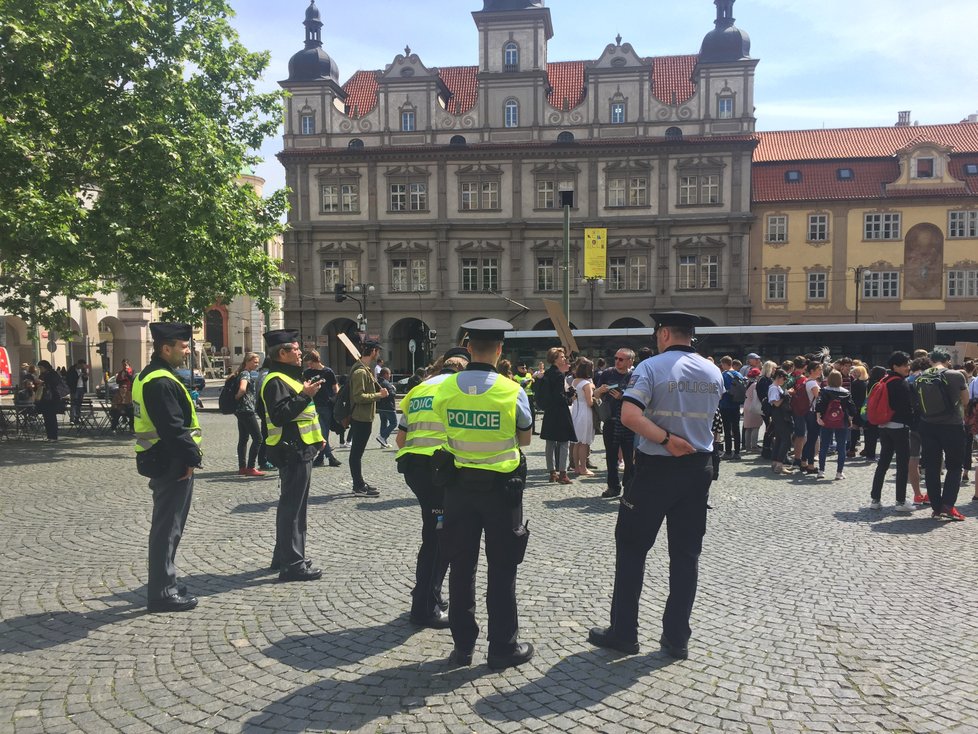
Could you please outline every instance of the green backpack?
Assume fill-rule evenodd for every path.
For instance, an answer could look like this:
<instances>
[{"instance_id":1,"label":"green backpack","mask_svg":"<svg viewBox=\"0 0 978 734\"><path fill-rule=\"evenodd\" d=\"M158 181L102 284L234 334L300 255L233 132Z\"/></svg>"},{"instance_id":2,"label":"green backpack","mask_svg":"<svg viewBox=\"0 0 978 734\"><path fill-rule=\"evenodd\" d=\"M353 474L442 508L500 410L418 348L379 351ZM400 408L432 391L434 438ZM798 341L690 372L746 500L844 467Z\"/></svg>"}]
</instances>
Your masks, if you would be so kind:
<instances>
[{"instance_id":1,"label":"green backpack","mask_svg":"<svg viewBox=\"0 0 978 734\"><path fill-rule=\"evenodd\" d=\"M913 382L913 391L917 413L923 420L941 418L954 414L957 410L956 401L951 397L949 385L946 378L946 368L931 368L919 374Z\"/></svg>"}]
</instances>

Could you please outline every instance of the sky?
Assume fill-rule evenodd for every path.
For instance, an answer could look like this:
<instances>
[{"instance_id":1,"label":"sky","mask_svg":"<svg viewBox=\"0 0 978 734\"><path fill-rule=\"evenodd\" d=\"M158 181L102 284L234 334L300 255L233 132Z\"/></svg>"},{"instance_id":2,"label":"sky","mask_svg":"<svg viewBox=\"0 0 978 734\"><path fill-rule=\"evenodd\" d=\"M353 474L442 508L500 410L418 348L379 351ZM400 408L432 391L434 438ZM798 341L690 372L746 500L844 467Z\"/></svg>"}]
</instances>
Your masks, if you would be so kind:
<instances>
[{"instance_id":1,"label":"sky","mask_svg":"<svg viewBox=\"0 0 978 734\"><path fill-rule=\"evenodd\" d=\"M978 54L974 53L973 36L978 20L978 4L973 0L739 0L734 6L736 25L751 36L751 57L759 59L754 83L758 131L894 125L899 110L911 110L911 120L924 124L954 123L978 111ZM408 44L427 66L476 65L478 39L471 12L482 8L482 0L316 0L322 15L324 47L338 66L342 85L358 70L383 69ZM596 59L618 33L643 56L697 53L704 35L711 30L717 13L711 0L549 0L555 36L548 44L549 61ZM237 15L231 20L247 49L270 51L271 59L262 83L263 89L279 89L277 82L287 78L288 59L303 47L306 0L230 0ZM284 186L284 170L274 156L281 148L281 137L267 140L260 153L265 160L255 171L266 180L266 193Z\"/></svg>"}]
</instances>

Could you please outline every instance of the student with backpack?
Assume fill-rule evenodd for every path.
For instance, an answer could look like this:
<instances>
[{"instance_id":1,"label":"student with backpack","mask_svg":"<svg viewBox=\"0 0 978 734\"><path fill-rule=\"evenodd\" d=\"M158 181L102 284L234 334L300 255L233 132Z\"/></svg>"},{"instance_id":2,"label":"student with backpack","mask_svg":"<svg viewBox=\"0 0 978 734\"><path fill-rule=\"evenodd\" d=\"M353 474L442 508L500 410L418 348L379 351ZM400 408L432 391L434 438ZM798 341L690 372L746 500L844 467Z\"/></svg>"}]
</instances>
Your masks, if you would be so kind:
<instances>
[{"instance_id":1,"label":"student with backpack","mask_svg":"<svg viewBox=\"0 0 978 734\"><path fill-rule=\"evenodd\" d=\"M868 393L866 417L867 423L877 427L879 439L879 455L871 490L871 509L882 509L881 497L884 480L892 459L896 457L896 511L908 513L914 509L914 505L906 501L906 493L910 456L910 431L915 421L911 400L911 389L906 380L911 368L910 356L903 351L896 351L888 359L889 372L874 384Z\"/></svg>"},{"instance_id":2,"label":"student with backpack","mask_svg":"<svg viewBox=\"0 0 978 734\"><path fill-rule=\"evenodd\" d=\"M723 423L724 443L724 458L729 460L731 458L740 459L741 440L740 419L742 406L746 399L747 381L740 373L733 368L733 359L729 356L723 356L720 361L725 390L720 399L719 408Z\"/></svg>"},{"instance_id":3,"label":"student with backpack","mask_svg":"<svg viewBox=\"0 0 978 734\"><path fill-rule=\"evenodd\" d=\"M965 377L961 372L947 367L951 358L949 353L937 347L929 354L933 367L919 374L913 384L914 404L919 416L918 430L921 440L922 461L925 473L925 485L935 519L957 521L966 519L955 507L961 483L965 444L964 423L964 408L970 400ZM946 470L943 485L941 475L942 457Z\"/></svg>"},{"instance_id":4,"label":"student with backpack","mask_svg":"<svg viewBox=\"0 0 978 734\"><path fill-rule=\"evenodd\" d=\"M814 409L820 436L819 467L816 479L823 479L829 448L834 437L837 450L837 467L836 480L845 479L844 467L847 456L846 450L849 431L856 413L856 409L849 391L842 386L843 376L841 371L835 370L827 377L827 386L819 392Z\"/></svg>"}]
</instances>

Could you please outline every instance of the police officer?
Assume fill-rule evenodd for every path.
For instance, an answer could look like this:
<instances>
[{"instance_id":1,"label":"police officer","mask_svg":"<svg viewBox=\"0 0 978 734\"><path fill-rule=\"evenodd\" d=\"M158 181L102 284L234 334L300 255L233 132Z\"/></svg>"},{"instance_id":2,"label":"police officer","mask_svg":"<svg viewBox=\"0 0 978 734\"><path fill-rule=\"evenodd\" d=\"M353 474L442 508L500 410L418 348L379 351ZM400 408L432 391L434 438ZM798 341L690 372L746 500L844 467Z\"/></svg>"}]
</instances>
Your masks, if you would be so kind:
<instances>
[{"instance_id":1,"label":"police officer","mask_svg":"<svg viewBox=\"0 0 978 734\"><path fill-rule=\"evenodd\" d=\"M532 419L524 390L513 381L500 376L494 368L501 354L504 332L513 328L508 322L494 319L480 319L462 325L470 333L467 348L472 358L465 371L445 378L434 395L433 405L437 420L445 426L447 451L438 451L433 459L436 473L446 469L451 476L446 482L442 549L450 563L450 625L455 647L451 658L457 665L470 665L479 630L475 617L475 575L484 530L488 572L487 591L489 667L495 670L521 665L533 657L533 645L517 642L518 620L515 589L516 571L525 554L529 530L523 521L522 496L527 467L519 447L530 444Z\"/></svg>"},{"instance_id":2,"label":"police officer","mask_svg":"<svg viewBox=\"0 0 978 734\"><path fill-rule=\"evenodd\" d=\"M193 609L199 601L177 583L175 557L191 505L195 468L201 465L201 431L193 402L187 390L174 371L190 353L191 326L179 323L151 323L150 328L154 349L151 360L134 381L132 391L137 472L150 479L149 485L153 495L153 509L149 542L147 595L149 612L173 612Z\"/></svg>"},{"instance_id":3,"label":"police officer","mask_svg":"<svg viewBox=\"0 0 978 734\"><path fill-rule=\"evenodd\" d=\"M535 435L535 406L533 386L534 382L534 376L528 372L527 364L520 364L517 368L515 378L517 382L524 390L527 396L530 408L531 415L534 419L531 429L531 433Z\"/></svg>"},{"instance_id":4,"label":"police officer","mask_svg":"<svg viewBox=\"0 0 978 734\"><path fill-rule=\"evenodd\" d=\"M691 344L695 326L714 325L709 319L675 311L651 314L656 323L657 356L646 359L635 369L623 398L621 423L636 434L636 471L621 500L616 529L616 569L611 611L611 627L590 629L589 642L631 654L638 653L638 611L647 554L653 545L663 520L667 523L669 560L669 593L663 616L662 649L668 656L679 659L688 658L689 621L697 586L698 562L705 533L708 492L712 479L713 421L724 386L720 370L712 363L696 354Z\"/></svg>"},{"instance_id":5,"label":"police officer","mask_svg":"<svg viewBox=\"0 0 978 734\"><path fill-rule=\"evenodd\" d=\"M276 543L271 569L279 571L279 581L307 581L319 579L323 573L305 557L306 517L313 462L325 444L313 399L322 384L315 378L304 382L298 332L282 329L267 332L264 336L269 359L269 372L261 388L261 399L264 405L268 435L267 442L268 457L280 470L280 496L276 518Z\"/></svg>"},{"instance_id":6,"label":"police officer","mask_svg":"<svg viewBox=\"0 0 978 734\"><path fill-rule=\"evenodd\" d=\"M401 401L401 418L396 438L398 471L404 475L406 482L418 500L422 514L422 541L417 557L415 586L412 591L411 623L419 626L443 629L450 625L441 592L448 565L444 555L440 553L437 528L444 511L444 487L434 485L430 458L447 440L443 423L439 421L433 407L434 397L441 383L448 377L465 368L469 355L465 348L457 347L448 351L442 361L443 366L440 372L410 390Z\"/></svg>"}]
</instances>

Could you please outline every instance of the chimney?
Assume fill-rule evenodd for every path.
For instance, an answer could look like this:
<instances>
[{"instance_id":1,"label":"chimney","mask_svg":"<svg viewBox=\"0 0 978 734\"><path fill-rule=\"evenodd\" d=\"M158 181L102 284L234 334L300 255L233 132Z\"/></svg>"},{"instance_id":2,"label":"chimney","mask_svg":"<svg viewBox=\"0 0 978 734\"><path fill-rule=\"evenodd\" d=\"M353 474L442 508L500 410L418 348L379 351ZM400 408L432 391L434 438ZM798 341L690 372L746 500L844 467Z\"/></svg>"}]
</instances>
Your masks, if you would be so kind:
<instances>
[{"instance_id":1,"label":"chimney","mask_svg":"<svg viewBox=\"0 0 978 734\"><path fill-rule=\"evenodd\" d=\"M968 114L967 122L972 123L978 123L978 113Z\"/></svg>"},{"instance_id":2,"label":"chimney","mask_svg":"<svg viewBox=\"0 0 978 734\"><path fill-rule=\"evenodd\" d=\"M898 120L896 124L897 127L904 127L910 125L910 119L911 111L898 111Z\"/></svg>"}]
</instances>

